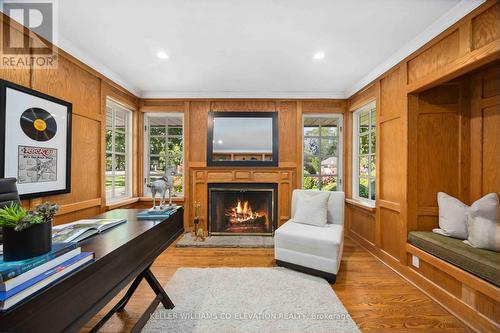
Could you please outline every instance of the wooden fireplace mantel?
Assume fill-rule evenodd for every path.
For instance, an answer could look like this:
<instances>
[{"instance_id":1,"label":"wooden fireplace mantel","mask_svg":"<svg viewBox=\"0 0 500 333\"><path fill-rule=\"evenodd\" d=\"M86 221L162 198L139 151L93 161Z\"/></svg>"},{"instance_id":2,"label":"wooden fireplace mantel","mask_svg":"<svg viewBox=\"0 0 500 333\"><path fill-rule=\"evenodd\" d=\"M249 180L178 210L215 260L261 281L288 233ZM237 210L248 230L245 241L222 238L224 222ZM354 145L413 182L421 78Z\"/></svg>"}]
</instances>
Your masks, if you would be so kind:
<instances>
[{"instance_id":1,"label":"wooden fireplace mantel","mask_svg":"<svg viewBox=\"0 0 500 333\"><path fill-rule=\"evenodd\" d=\"M213 183L276 183L278 187L278 226L289 220L291 212L291 197L293 189L296 187L296 169L291 167L251 168L234 168L206 167L195 167L190 169L191 195L189 201L190 208L189 218L185 223L185 229L193 229L193 220L195 216L194 204L198 201L201 205L200 210L200 222L199 227L206 231L208 218L208 184Z\"/></svg>"}]
</instances>

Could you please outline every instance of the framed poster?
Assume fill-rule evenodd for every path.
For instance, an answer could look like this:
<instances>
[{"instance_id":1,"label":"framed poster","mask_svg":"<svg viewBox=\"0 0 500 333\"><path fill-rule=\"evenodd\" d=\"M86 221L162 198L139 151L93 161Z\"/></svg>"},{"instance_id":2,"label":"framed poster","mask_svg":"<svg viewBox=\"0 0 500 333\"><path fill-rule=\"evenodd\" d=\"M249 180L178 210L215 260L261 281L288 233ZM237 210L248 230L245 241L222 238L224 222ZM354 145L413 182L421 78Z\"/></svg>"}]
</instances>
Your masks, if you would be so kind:
<instances>
[{"instance_id":1,"label":"framed poster","mask_svg":"<svg viewBox=\"0 0 500 333\"><path fill-rule=\"evenodd\" d=\"M0 80L0 178L17 177L17 187L21 199L32 198L70 192L71 174L71 126L72 104L36 91L4 80Z\"/></svg>"}]
</instances>

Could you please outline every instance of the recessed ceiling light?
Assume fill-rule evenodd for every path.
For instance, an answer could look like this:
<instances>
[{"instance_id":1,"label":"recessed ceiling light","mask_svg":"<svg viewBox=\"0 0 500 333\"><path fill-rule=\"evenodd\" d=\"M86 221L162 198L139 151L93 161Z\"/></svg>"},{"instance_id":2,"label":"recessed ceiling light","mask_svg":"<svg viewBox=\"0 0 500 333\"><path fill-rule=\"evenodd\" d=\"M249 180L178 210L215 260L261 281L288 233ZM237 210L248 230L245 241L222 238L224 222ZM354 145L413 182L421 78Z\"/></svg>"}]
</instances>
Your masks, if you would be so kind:
<instances>
[{"instance_id":1,"label":"recessed ceiling light","mask_svg":"<svg viewBox=\"0 0 500 333\"><path fill-rule=\"evenodd\" d=\"M169 57L167 53L162 51L158 51L157 53L157 57L160 59L168 59Z\"/></svg>"},{"instance_id":2,"label":"recessed ceiling light","mask_svg":"<svg viewBox=\"0 0 500 333\"><path fill-rule=\"evenodd\" d=\"M317 52L313 55L313 59L318 60L320 60L324 58L325 57L325 53L321 51L318 52Z\"/></svg>"}]
</instances>

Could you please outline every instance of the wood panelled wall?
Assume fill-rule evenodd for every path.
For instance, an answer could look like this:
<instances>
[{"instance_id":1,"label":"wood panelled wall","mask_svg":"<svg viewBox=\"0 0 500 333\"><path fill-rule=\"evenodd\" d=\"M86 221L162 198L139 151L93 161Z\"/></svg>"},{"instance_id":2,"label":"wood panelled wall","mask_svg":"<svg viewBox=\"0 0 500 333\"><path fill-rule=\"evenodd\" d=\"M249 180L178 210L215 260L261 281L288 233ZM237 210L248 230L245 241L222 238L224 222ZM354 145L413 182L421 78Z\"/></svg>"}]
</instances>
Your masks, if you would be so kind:
<instances>
[{"instance_id":1,"label":"wood panelled wall","mask_svg":"<svg viewBox=\"0 0 500 333\"><path fill-rule=\"evenodd\" d=\"M105 105L106 97L110 97L136 110L138 106L138 99L134 96L102 75L61 50L56 50L58 59L58 67L53 69L28 68L24 69L8 69L0 68L0 78L19 84L72 103L73 105L71 193L66 194L28 200L24 200L23 205L31 207L45 200L57 202L61 207L54 223L58 224L95 215L103 211L105 203L104 173L105 167ZM25 36L24 29L1 13L1 25L3 30L8 25L15 28L14 33L15 38L21 39Z\"/></svg>"},{"instance_id":2,"label":"wood panelled wall","mask_svg":"<svg viewBox=\"0 0 500 333\"><path fill-rule=\"evenodd\" d=\"M185 229L191 229L194 216L194 201L200 201L201 207L202 226L206 231L207 213L207 184L211 182L275 182L279 184L278 196L279 224L290 217L290 196L293 189L301 186L302 158L302 118L304 114L340 113L344 114L346 110L346 100L298 100L264 99L243 100L237 99L196 99L192 100L166 99L143 99L140 106L141 115L145 112L183 112L185 116L184 135L185 144L184 151L185 168L184 173L184 198L179 200L185 207ZM279 126L279 166L275 168L215 167L206 167L208 112L229 112L234 111L259 112L278 112ZM130 207L144 207L150 202L150 198L142 198L142 202L135 204ZM138 157L142 159L141 149Z\"/></svg>"},{"instance_id":3,"label":"wood panelled wall","mask_svg":"<svg viewBox=\"0 0 500 333\"><path fill-rule=\"evenodd\" d=\"M483 332L500 331L500 292L499 288L418 249L406 243L407 233L412 230L430 230L438 225L437 191L444 191L459 198L468 204L489 192L500 193L500 110L500 66L496 62L500 57L500 1L487 2L378 78L367 87L350 98L347 110L352 111L375 99L377 110L377 197L375 209L364 207L352 200L347 200L347 222L348 234L402 275L411 281L474 329ZM411 266L411 254L420 257L420 268ZM352 171L347 171L346 185L350 183ZM346 191L348 199L353 192L348 185ZM352 128L352 114L346 116ZM351 152L347 151L348 162Z\"/></svg>"}]
</instances>

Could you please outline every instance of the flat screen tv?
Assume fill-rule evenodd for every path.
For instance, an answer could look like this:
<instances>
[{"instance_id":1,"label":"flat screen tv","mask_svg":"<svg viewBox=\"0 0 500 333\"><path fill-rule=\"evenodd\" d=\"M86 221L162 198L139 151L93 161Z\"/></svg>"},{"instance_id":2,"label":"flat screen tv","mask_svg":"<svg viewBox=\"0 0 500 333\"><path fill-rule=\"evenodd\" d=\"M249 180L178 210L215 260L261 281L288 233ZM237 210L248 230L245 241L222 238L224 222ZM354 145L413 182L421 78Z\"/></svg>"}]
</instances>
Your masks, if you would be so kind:
<instances>
[{"instance_id":1,"label":"flat screen tv","mask_svg":"<svg viewBox=\"0 0 500 333\"><path fill-rule=\"evenodd\" d=\"M278 166L278 126L277 121L278 117L276 112L210 112L209 115L207 149L207 166Z\"/></svg>"}]
</instances>

